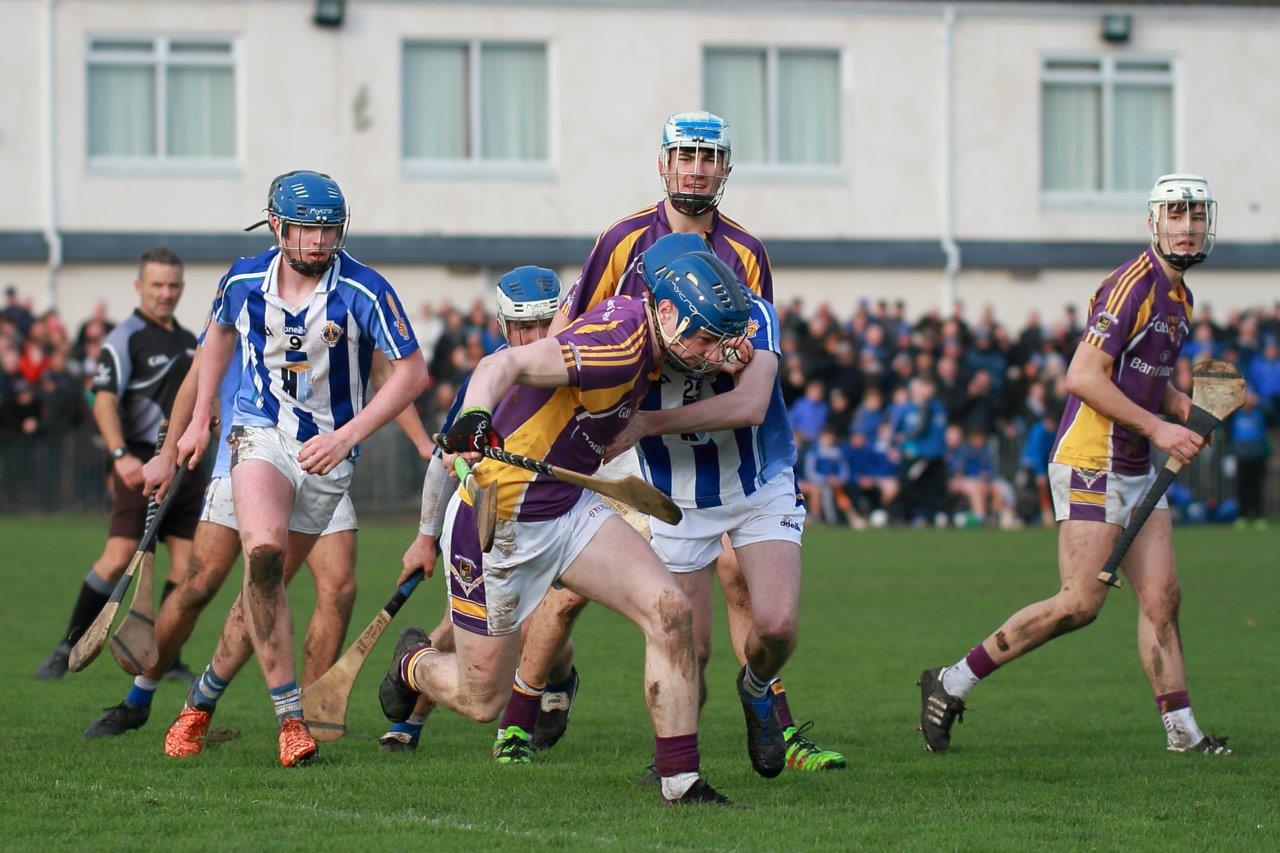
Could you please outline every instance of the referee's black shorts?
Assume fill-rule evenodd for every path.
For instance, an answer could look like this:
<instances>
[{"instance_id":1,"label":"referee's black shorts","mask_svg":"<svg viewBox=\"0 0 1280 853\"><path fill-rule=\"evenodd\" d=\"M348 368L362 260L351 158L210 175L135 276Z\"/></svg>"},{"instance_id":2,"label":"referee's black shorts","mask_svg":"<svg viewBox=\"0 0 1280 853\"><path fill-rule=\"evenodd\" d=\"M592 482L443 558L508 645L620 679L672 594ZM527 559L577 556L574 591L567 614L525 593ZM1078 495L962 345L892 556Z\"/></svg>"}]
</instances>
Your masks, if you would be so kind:
<instances>
[{"instance_id":1,"label":"referee's black shorts","mask_svg":"<svg viewBox=\"0 0 1280 853\"><path fill-rule=\"evenodd\" d=\"M180 489L159 527L158 538L162 540L171 536L182 539L192 540L198 522L204 494L209 480L207 467L203 465L197 469L186 474ZM110 477L113 502L108 536L140 540L144 534L148 501L140 488L132 489L127 486L112 466ZM154 454L153 445L129 443L128 452L146 463Z\"/></svg>"}]
</instances>

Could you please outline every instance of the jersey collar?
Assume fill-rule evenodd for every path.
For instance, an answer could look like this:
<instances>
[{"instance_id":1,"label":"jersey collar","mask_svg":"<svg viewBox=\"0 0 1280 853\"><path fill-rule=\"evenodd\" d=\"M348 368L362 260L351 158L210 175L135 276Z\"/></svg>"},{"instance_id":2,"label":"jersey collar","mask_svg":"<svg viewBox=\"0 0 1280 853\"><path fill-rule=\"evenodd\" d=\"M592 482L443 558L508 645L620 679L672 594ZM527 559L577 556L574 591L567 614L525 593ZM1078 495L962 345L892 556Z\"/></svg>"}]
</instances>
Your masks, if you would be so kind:
<instances>
[{"instance_id":1,"label":"jersey collar","mask_svg":"<svg viewBox=\"0 0 1280 853\"><path fill-rule=\"evenodd\" d=\"M665 198L656 205L656 217L657 221L661 227L662 235L674 233L668 217L666 205L666 199ZM717 207L712 209L712 217L710 229L701 235L705 238L716 233L719 229L721 218Z\"/></svg>"},{"instance_id":2,"label":"jersey collar","mask_svg":"<svg viewBox=\"0 0 1280 853\"><path fill-rule=\"evenodd\" d=\"M345 253L340 250L336 255L332 264L319 281L313 294L331 292L336 288L341 272L341 266ZM261 291L274 297L280 299L278 288L278 274L279 266L283 261L283 251L277 249L268 266L267 273L263 280Z\"/></svg>"},{"instance_id":3,"label":"jersey collar","mask_svg":"<svg viewBox=\"0 0 1280 853\"><path fill-rule=\"evenodd\" d=\"M1154 246L1148 246L1145 251L1150 261L1160 286L1165 290L1170 298L1177 302L1184 303L1187 299L1185 283L1180 283L1175 286L1168 277L1156 251Z\"/></svg>"}]
</instances>

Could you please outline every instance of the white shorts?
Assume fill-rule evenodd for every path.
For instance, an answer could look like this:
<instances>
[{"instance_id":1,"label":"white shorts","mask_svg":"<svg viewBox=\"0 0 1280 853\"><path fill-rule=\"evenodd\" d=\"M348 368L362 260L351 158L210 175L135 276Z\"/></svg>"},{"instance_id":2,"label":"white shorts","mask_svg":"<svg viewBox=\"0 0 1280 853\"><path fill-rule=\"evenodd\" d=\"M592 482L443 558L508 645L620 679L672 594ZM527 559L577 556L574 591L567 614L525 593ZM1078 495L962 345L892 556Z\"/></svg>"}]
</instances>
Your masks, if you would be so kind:
<instances>
[{"instance_id":1,"label":"white shorts","mask_svg":"<svg viewBox=\"0 0 1280 853\"><path fill-rule=\"evenodd\" d=\"M229 476L212 478L204 494L199 521L210 522L238 531L232 492L231 480ZM328 525L321 534L322 536L345 531L359 529L353 503L348 493L344 493Z\"/></svg>"},{"instance_id":2,"label":"white shorts","mask_svg":"<svg viewBox=\"0 0 1280 853\"><path fill-rule=\"evenodd\" d=\"M246 459L259 459L270 463L289 481L295 492L292 512L288 525L289 530L306 534L320 534L328 527L339 504L349 487L355 469L350 459L344 460L324 476L304 472L296 458L302 443L273 427L242 426L233 428L231 437L232 451L231 469Z\"/></svg>"},{"instance_id":3,"label":"white shorts","mask_svg":"<svg viewBox=\"0 0 1280 853\"><path fill-rule=\"evenodd\" d=\"M734 548L765 541L781 540L800 544L805 520L805 509L797 499L793 474L789 469L750 495L723 506L698 509L683 508L683 520L676 526L669 525L654 517L651 522L651 544L659 557L673 573L686 573L696 571L714 562L722 550L721 536L727 532Z\"/></svg>"},{"instance_id":4,"label":"white shorts","mask_svg":"<svg viewBox=\"0 0 1280 853\"><path fill-rule=\"evenodd\" d=\"M599 468L595 476L618 481L630 475L643 479L636 450L632 448ZM644 538L649 540L651 533L650 516L635 508L609 497L603 497L603 499L615 512Z\"/></svg>"},{"instance_id":5,"label":"white shorts","mask_svg":"<svg viewBox=\"0 0 1280 853\"><path fill-rule=\"evenodd\" d=\"M1153 469L1142 475L1129 475L1076 468L1062 463L1049 463L1048 476L1057 520L1084 520L1110 523L1123 527L1127 526L1133 510L1157 476ZM1167 495L1163 495L1156 505L1155 509L1168 509Z\"/></svg>"},{"instance_id":6,"label":"white shorts","mask_svg":"<svg viewBox=\"0 0 1280 853\"><path fill-rule=\"evenodd\" d=\"M446 511L440 550L449 568L448 598L453 625L477 634L495 636L513 633L531 615L553 585L614 512L593 492L585 490L576 504L560 518L528 522L497 520L493 547L487 555L480 551L473 508L462 502L460 489L452 498Z\"/></svg>"}]
</instances>

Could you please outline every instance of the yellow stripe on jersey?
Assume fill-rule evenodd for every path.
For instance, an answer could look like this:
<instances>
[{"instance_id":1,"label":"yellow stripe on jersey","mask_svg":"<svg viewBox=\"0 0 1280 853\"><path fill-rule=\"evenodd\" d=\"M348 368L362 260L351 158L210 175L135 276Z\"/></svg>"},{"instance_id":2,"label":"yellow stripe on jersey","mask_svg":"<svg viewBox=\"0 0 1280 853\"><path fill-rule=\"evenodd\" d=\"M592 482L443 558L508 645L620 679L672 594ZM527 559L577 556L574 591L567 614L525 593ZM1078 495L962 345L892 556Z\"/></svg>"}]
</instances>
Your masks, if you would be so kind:
<instances>
[{"instance_id":1,"label":"yellow stripe on jersey","mask_svg":"<svg viewBox=\"0 0 1280 853\"><path fill-rule=\"evenodd\" d=\"M453 610L466 615L482 619L487 619L487 608L483 605L455 595L451 595L451 605Z\"/></svg>"},{"instance_id":2,"label":"yellow stripe on jersey","mask_svg":"<svg viewBox=\"0 0 1280 853\"><path fill-rule=\"evenodd\" d=\"M504 448L510 452L538 459L546 458L554 441L558 438L574 415L578 405L577 389L566 386L557 389L544 404L504 441ZM484 487L494 482L497 486L497 518L509 520L516 517L526 489L538 474L528 470L504 464L493 468L479 467L473 471L479 486Z\"/></svg>"},{"instance_id":3,"label":"yellow stripe on jersey","mask_svg":"<svg viewBox=\"0 0 1280 853\"><path fill-rule=\"evenodd\" d=\"M1156 289L1152 288L1139 306L1134 323L1128 333L1127 340L1131 340L1148 321L1150 319L1152 308L1156 294Z\"/></svg>"},{"instance_id":4,"label":"yellow stripe on jersey","mask_svg":"<svg viewBox=\"0 0 1280 853\"><path fill-rule=\"evenodd\" d=\"M746 273L746 279L744 283L756 296L761 294L761 271L759 263L755 255L747 246L726 237L726 240L738 255Z\"/></svg>"},{"instance_id":5,"label":"yellow stripe on jersey","mask_svg":"<svg viewBox=\"0 0 1280 853\"><path fill-rule=\"evenodd\" d=\"M1110 293L1103 311L1111 316L1115 316L1117 310L1127 296L1136 280L1150 271L1150 261L1144 253L1120 275L1117 283ZM1102 348L1104 338L1091 330L1086 334L1085 341L1096 348ZM1096 301L1096 293L1090 307L1090 315Z\"/></svg>"},{"instance_id":6,"label":"yellow stripe on jersey","mask_svg":"<svg viewBox=\"0 0 1280 853\"><path fill-rule=\"evenodd\" d=\"M581 391L581 398L588 411L599 412L607 411L611 409L632 391L635 383L635 378L621 384L607 388Z\"/></svg>"},{"instance_id":7,"label":"yellow stripe on jersey","mask_svg":"<svg viewBox=\"0 0 1280 853\"><path fill-rule=\"evenodd\" d=\"M1076 489L1069 489L1069 501L1073 503L1081 503L1102 506L1106 506L1106 494L1102 492L1093 492Z\"/></svg>"},{"instance_id":8,"label":"yellow stripe on jersey","mask_svg":"<svg viewBox=\"0 0 1280 853\"><path fill-rule=\"evenodd\" d=\"M613 320L606 323L592 323L573 326L570 331L575 334L584 334L591 333L606 332L616 328L621 321L619 320Z\"/></svg>"},{"instance_id":9,"label":"yellow stripe on jersey","mask_svg":"<svg viewBox=\"0 0 1280 853\"><path fill-rule=\"evenodd\" d=\"M1081 401L1078 411L1065 432L1051 461L1089 470L1108 470L1110 466L1110 450L1114 423Z\"/></svg>"},{"instance_id":10,"label":"yellow stripe on jersey","mask_svg":"<svg viewBox=\"0 0 1280 853\"><path fill-rule=\"evenodd\" d=\"M616 343L590 344L578 342L574 342L578 351L583 354L601 355L616 352L633 351L641 341L648 331L647 325L640 325L623 341ZM569 330L575 334L582 330L576 329Z\"/></svg>"},{"instance_id":11,"label":"yellow stripe on jersey","mask_svg":"<svg viewBox=\"0 0 1280 853\"><path fill-rule=\"evenodd\" d=\"M602 275L591 291L591 297L583 309L584 314L602 302L616 291L618 283L626 270L631 252L636 243L649 226L647 224L625 235L611 253Z\"/></svg>"}]
</instances>

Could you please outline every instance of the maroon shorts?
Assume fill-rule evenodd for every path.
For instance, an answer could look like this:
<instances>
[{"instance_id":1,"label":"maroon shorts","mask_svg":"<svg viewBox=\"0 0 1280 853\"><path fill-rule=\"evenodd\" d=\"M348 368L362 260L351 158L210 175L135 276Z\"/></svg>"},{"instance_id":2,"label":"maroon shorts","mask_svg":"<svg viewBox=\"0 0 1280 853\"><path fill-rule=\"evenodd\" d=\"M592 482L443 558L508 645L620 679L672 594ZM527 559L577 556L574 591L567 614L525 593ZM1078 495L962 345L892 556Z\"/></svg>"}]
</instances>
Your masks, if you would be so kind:
<instances>
[{"instance_id":1,"label":"maroon shorts","mask_svg":"<svg viewBox=\"0 0 1280 853\"><path fill-rule=\"evenodd\" d=\"M179 492L175 497L159 527L158 538L162 540L171 536L188 540L192 539L198 522L204 494L208 483L208 471L202 466L196 470L187 472ZM148 500L140 489L130 489L111 466L110 479L113 501L108 536L140 540L145 529ZM145 462L154 454L153 448L142 445L129 445L129 452Z\"/></svg>"}]
</instances>

